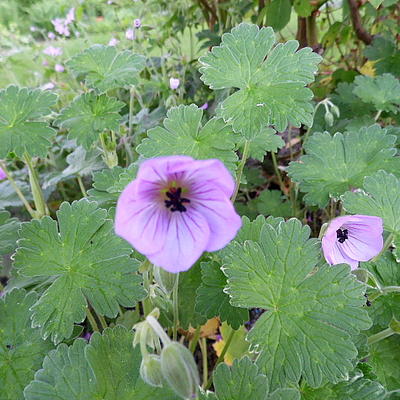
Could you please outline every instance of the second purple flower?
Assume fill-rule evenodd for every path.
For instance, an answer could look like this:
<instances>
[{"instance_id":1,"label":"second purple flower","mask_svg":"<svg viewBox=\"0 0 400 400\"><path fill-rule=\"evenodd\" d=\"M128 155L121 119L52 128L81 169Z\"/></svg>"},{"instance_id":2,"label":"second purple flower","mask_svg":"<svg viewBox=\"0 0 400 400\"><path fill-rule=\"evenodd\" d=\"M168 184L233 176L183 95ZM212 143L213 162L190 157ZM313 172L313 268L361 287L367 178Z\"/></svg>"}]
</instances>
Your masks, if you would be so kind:
<instances>
[{"instance_id":1,"label":"second purple flower","mask_svg":"<svg viewBox=\"0 0 400 400\"><path fill-rule=\"evenodd\" d=\"M125 188L118 201L116 213L115 228L117 234L125 239L138 251L145 255L154 264L174 273L187 270L194 264L204 251L216 251L226 246L236 235L241 226L241 219L235 210L230 200L235 184L231 175L221 161L215 159L209 160L196 160L186 156L168 156L144 161L140 167L136 179Z\"/></svg>"}]
</instances>

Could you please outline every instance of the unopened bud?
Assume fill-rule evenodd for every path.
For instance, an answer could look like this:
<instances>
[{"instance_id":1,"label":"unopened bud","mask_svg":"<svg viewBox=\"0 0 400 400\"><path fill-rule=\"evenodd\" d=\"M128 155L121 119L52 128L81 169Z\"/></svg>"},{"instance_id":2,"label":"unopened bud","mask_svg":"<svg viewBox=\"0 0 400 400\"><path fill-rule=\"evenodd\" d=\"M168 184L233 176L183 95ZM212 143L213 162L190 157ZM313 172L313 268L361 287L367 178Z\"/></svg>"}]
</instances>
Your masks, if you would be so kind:
<instances>
[{"instance_id":1,"label":"unopened bud","mask_svg":"<svg viewBox=\"0 0 400 400\"><path fill-rule=\"evenodd\" d=\"M177 395L183 399L194 399L197 395L199 384L199 379L198 370L192 355L190 351L183 345L177 342L172 342L164 347L161 353L161 370L164 378Z\"/></svg>"},{"instance_id":2,"label":"unopened bud","mask_svg":"<svg viewBox=\"0 0 400 400\"><path fill-rule=\"evenodd\" d=\"M155 387L162 387L163 377L162 378L161 365L160 356L154 354L150 354L142 359L140 370L140 375L143 380L148 384Z\"/></svg>"},{"instance_id":3,"label":"unopened bud","mask_svg":"<svg viewBox=\"0 0 400 400\"><path fill-rule=\"evenodd\" d=\"M340 118L340 111L338 107L332 103L331 104L331 111L335 114L337 118Z\"/></svg>"},{"instance_id":4,"label":"unopened bud","mask_svg":"<svg viewBox=\"0 0 400 400\"><path fill-rule=\"evenodd\" d=\"M325 113L325 120L326 124L330 127L333 125L334 119L334 118L331 112L330 113L329 111Z\"/></svg>"},{"instance_id":5,"label":"unopened bud","mask_svg":"<svg viewBox=\"0 0 400 400\"><path fill-rule=\"evenodd\" d=\"M159 267L155 266L153 271L154 275L154 278L158 285L168 294L170 294L173 290L178 278L178 274L169 273L169 272Z\"/></svg>"}]
</instances>

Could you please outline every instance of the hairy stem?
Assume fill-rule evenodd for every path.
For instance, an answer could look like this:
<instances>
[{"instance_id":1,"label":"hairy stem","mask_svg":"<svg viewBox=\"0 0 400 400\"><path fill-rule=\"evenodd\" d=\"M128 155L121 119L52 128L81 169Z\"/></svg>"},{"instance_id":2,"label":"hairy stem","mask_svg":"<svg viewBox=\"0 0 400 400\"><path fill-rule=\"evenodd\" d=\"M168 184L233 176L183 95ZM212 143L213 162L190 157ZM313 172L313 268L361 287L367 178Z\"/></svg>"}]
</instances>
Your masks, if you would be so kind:
<instances>
[{"instance_id":1,"label":"hairy stem","mask_svg":"<svg viewBox=\"0 0 400 400\"><path fill-rule=\"evenodd\" d=\"M205 338L202 338L200 341L200 347L202 355L203 378L203 388L208 382L208 364L207 347L207 343Z\"/></svg>"},{"instance_id":2,"label":"hairy stem","mask_svg":"<svg viewBox=\"0 0 400 400\"><path fill-rule=\"evenodd\" d=\"M246 163L249 154L250 148L250 141L246 139L243 150L242 158L240 162L236 178L236 183L234 192L231 198L232 203L234 203L238 194L241 180L242 178L244 167Z\"/></svg>"},{"instance_id":3,"label":"hairy stem","mask_svg":"<svg viewBox=\"0 0 400 400\"><path fill-rule=\"evenodd\" d=\"M277 161L276 156L274 152L271 152L271 156L274 168L275 173L277 177L281 191L284 193L286 192L284 190L285 188L280 171L279 170Z\"/></svg>"},{"instance_id":4,"label":"hairy stem","mask_svg":"<svg viewBox=\"0 0 400 400\"><path fill-rule=\"evenodd\" d=\"M190 342L189 345L189 349L193 355L200 337L201 328L202 327L198 326L194 334L193 338Z\"/></svg>"},{"instance_id":5,"label":"hairy stem","mask_svg":"<svg viewBox=\"0 0 400 400\"><path fill-rule=\"evenodd\" d=\"M21 200L31 217L34 218L36 217L36 212L34 211L25 197L17 184L8 170L4 162L0 160L0 166L6 175L8 180L17 194L20 200Z\"/></svg>"},{"instance_id":6,"label":"hairy stem","mask_svg":"<svg viewBox=\"0 0 400 400\"><path fill-rule=\"evenodd\" d=\"M396 333L392 328L388 327L388 328L384 330L373 335L369 336L367 341L369 346L376 343L386 338L391 336Z\"/></svg>"},{"instance_id":7,"label":"hairy stem","mask_svg":"<svg viewBox=\"0 0 400 400\"><path fill-rule=\"evenodd\" d=\"M179 274L178 272L177 276L173 289L172 297L173 303L173 318L174 322L173 327L173 340L177 340L178 327L179 323L179 309L178 305L179 305L178 299L179 279Z\"/></svg>"},{"instance_id":8,"label":"hairy stem","mask_svg":"<svg viewBox=\"0 0 400 400\"><path fill-rule=\"evenodd\" d=\"M87 193L83 183L82 179L80 175L77 175L77 179L79 186L80 189L83 196L83 197L87 197Z\"/></svg>"},{"instance_id":9,"label":"hairy stem","mask_svg":"<svg viewBox=\"0 0 400 400\"><path fill-rule=\"evenodd\" d=\"M89 308L88 306L86 309L86 315L89 322L91 326L93 331L98 332L99 332L99 329L96 321L94 317Z\"/></svg>"}]
</instances>

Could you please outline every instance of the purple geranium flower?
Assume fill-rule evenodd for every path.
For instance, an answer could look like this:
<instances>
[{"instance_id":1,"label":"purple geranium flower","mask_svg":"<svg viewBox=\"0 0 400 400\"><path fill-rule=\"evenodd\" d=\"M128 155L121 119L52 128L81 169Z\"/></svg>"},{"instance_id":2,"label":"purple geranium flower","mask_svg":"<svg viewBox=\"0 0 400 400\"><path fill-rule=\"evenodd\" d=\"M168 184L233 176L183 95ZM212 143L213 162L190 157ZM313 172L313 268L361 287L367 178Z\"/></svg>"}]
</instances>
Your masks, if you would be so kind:
<instances>
[{"instance_id":1,"label":"purple geranium flower","mask_svg":"<svg viewBox=\"0 0 400 400\"><path fill-rule=\"evenodd\" d=\"M235 236L241 225L241 219L235 210L230 200L235 184L233 178L221 161L215 159L207 160L196 160L186 156L170 156L156 158L145 161L141 164L136 179L126 187L119 198L116 211L115 228L117 234L125 239L137 250L145 255L154 264L172 273L188 270L205 251L216 251L227 245Z\"/></svg>"},{"instance_id":2,"label":"purple geranium flower","mask_svg":"<svg viewBox=\"0 0 400 400\"><path fill-rule=\"evenodd\" d=\"M113 47L117 45L119 42L119 40L113 37L112 37L109 42L108 45L109 46L113 46Z\"/></svg>"},{"instance_id":3,"label":"purple geranium flower","mask_svg":"<svg viewBox=\"0 0 400 400\"><path fill-rule=\"evenodd\" d=\"M343 263L349 264L352 269L357 269L359 261L368 261L378 254L379 254L383 247L383 223L381 217L362 215L350 215L336 218L331 221L322 239L322 247L325 258L328 263L332 265Z\"/></svg>"},{"instance_id":4,"label":"purple geranium flower","mask_svg":"<svg viewBox=\"0 0 400 400\"><path fill-rule=\"evenodd\" d=\"M0 170L0 181L1 181L7 178L7 176L3 169L1 167Z\"/></svg>"},{"instance_id":5,"label":"purple geranium flower","mask_svg":"<svg viewBox=\"0 0 400 400\"><path fill-rule=\"evenodd\" d=\"M51 46L47 46L43 51L43 53L50 56L55 57L61 56L63 52L62 48Z\"/></svg>"},{"instance_id":6,"label":"purple geranium flower","mask_svg":"<svg viewBox=\"0 0 400 400\"><path fill-rule=\"evenodd\" d=\"M56 72L64 72L64 66L60 64L56 64L54 69L55 69Z\"/></svg>"},{"instance_id":7,"label":"purple geranium flower","mask_svg":"<svg viewBox=\"0 0 400 400\"><path fill-rule=\"evenodd\" d=\"M131 40L135 40L135 31L132 29L130 28L126 30L125 35L126 39Z\"/></svg>"},{"instance_id":8,"label":"purple geranium flower","mask_svg":"<svg viewBox=\"0 0 400 400\"><path fill-rule=\"evenodd\" d=\"M142 24L140 19L138 18L134 20L133 24L135 28L140 28Z\"/></svg>"},{"instance_id":9,"label":"purple geranium flower","mask_svg":"<svg viewBox=\"0 0 400 400\"><path fill-rule=\"evenodd\" d=\"M171 77L169 81L170 88L173 90L175 90L179 87L180 83L180 80L177 78L175 78Z\"/></svg>"}]
</instances>

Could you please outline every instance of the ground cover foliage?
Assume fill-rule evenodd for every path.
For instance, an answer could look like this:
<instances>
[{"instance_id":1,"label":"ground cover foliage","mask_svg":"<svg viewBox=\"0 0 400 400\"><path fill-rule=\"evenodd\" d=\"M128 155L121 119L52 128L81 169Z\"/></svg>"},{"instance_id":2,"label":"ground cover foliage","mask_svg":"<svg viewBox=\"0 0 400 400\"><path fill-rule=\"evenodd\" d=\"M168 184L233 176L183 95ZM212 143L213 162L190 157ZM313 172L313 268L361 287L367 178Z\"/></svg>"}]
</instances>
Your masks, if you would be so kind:
<instances>
[{"instance_id":1,"label":"ground cover foliage","mask_svg":"<svg viewBox=\"0 0 400 400\"><path fill-rule=\"evenodd\" d=\"M316 2L306 0L236 1L182 0L175 3L160 1L90 0L72 4L63 0L49 4L45 0L0 2L0 400L166 399L253 400L304 400L325 399L378 400L400 398L400 171L399 140L400 91L399 6L391 0ZM144 161L167 156L187 156L197 160L217 159L235 183L228 197L243 221L237 235L222 249L204 253L188 270L175 274L164 271L115 233L116 206L122 193L137 176ZM358 268L344 262L333 266L323 242L330 220L351 215L374 216L382 223L383 248L372 257L356 259ZM182 213L191 203L172 190L166 202ZM334 238L345 243L348 232L342 225Z\"/></svg>"}]
</instances>

